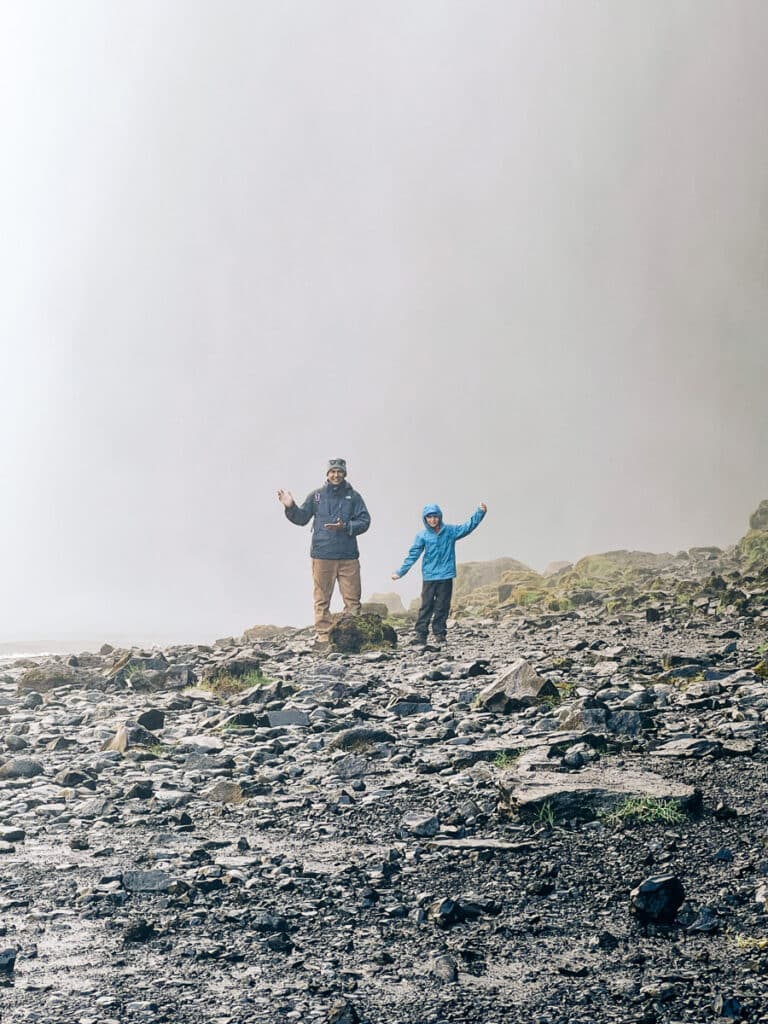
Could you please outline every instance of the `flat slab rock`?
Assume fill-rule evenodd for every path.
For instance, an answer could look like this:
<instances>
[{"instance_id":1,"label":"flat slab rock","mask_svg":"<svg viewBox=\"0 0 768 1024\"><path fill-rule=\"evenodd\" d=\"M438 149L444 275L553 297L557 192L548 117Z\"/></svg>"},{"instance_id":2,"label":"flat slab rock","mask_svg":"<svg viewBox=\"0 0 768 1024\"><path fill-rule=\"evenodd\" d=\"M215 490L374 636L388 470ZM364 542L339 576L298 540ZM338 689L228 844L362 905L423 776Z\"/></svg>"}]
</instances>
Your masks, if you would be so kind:
<instances>
[{"instance_id":1,"label":"flat slab rock","mask_svg":"<svg viewBox=\"0 0 768 1024\"><path fill-rule=\"evenodd\" d=\"M570 746L578 742L585 742L592 746L597 746L603 738L586 730L568 731L549 732L533 736L505 736L489 738L483 737L478 744L468 749L458 750L453 758L454 766L465 767L482 761L492 762L501 755L525 757L528 752L536 752L536 756L544 760L561 755Z\"/></svg>"},{"instance_id":2,"label":"flat slab rock","mask_svg":"<svg viewBox=\"0 0 768 1024\"><path fill-rule=\"evenodd\" d=\"M723 742L716 739L704 737L687 737L669 741L650 751L650 755L656 757L679 757L696 759L706 757L752 755L758 747L755 740L740 740L736 739Z\"/></svg>"},{"instance_id":3,"label":"flat slab rock","mask_svg":"<svg viewBox=\"0 0 768 1024\"><path fill-rule=\"evenodd\" d=\"M611 766L605 763L585 769L579 773L557 774L549 772L528 772L517 777L511 789L504 791L505 797L523 818L536 816L547 803L557 817L595 817L602 813L609 813L626 799L647 797L676 803L684 810L695 810L701 803L700 792L693 787L668 780L654 773Z\"/></svg>"},{"instance_id":4,"label":"flat slab rock","mask_svg":"<svg viewBox=\"0 0 768 1024\"><path fill-rule=\"evenodd\" d=\"M651 751L651 756L658 757L673 757L700 758L710 755L716 755L722 750L722 744L718 741L705 738L690 737L671 740L665 743Z\"/></svg>"}]
</instances>

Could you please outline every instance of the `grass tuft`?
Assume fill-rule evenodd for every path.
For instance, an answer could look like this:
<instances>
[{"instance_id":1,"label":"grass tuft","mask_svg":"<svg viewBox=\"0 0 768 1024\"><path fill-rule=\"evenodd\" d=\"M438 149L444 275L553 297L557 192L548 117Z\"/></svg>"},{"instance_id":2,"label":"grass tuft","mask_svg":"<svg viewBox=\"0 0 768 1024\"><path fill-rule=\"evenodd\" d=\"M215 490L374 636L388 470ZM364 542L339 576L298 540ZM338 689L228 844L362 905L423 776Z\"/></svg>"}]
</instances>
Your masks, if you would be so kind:
<instances>
[{"instance_id":1,"label":"grass tuft","mask_svg":"<svg viewBox=\"0 0 768 1024\"><path fill-rule=\"evenodd\" d=\"M623 801L611 812L604 816L604 820L607 824L615 826L632 823L639 824L652 824L656 823L668 825L678 824L686 820L686 815L676 803L651 797L631 797Z\"/></svg>"},{"instance_id":2,"label":"grass tuft","mask_svg":"<svg viewBox=\"0 0 768 1024\"><path fill-rule=\"evenodd\" d=\"M511 768L516 764L522 752L521 750L516 750L512 751L502 751L497 754L492 763L498 769L503 770Z\"/></svg>"},{"instance_id":3,"label":"grass tuft","mask_svg":"<svg viewBox=\"0 0 768 1024\"><path fill-rule=\"evenodd\" d=\"M145 748L147 753L158 759L169 759L174 751L174 747L171 745L162 743L158 743Z\"/></svg>"},{"instance_id":4,"label":"grass tuft","mask_svg":"<svg viewBox=\"0 0 768 1024\"><path fill-rule=\"evenodd\" d=\"M539 807L536 813L536 820L550 828L554 827L555 821L555 815L554 808L551 801L547 801Z\"/></svg>"},{"instance_id":5,"label":"grass tuft","mask_svg":"<svg viewBox=\"0 0 768 1024\"><path fill-rule=\"evenodd\" d=\"M232 696L243 692L255 686L263 686L271 684L271 680L255 669L240 676L233 676L225 672L211 679L203 680L198 684L199 688L220 696Z\"/></svg>"}]
</instances>

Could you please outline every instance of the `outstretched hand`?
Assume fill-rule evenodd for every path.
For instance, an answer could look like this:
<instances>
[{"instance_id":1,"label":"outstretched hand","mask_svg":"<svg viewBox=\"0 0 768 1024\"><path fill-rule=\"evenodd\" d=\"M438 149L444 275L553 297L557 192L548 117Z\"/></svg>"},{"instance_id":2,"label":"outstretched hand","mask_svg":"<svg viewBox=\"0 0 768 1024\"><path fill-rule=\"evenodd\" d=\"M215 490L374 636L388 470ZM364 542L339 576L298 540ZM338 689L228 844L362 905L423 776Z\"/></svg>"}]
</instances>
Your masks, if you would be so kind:
<instances>
[{"instance_id":1,"label":"outstretched hand","mask_svg":"<svg viewBox=\"0 0 768 1024\"><path fill-rule=\"evenodd\" d=\"M399 574L395 573L394 572L391 576L391 580L395 581L401 578Z\"/></svg>"},{"instance_id":2,"label":"outstretched hand","mask_svg":"<svg viewBox=\"0 0 768 1024\"><path fill-rule=\"evenodd\" d=\"M484 514L485 513L487 512L487 507L486 503L482 502L481 502L479 506L480 510L482 510Z\"/></svg>"},{"instance_id":3,"label":"outstretched hand","mask_svg":"<svg viewBox=\"0 0 768 1024\"><path fill-rule=\"evenodd\" d=\"M282 489L278 489L277 496L281 504L286 508L292 507L295 503L293 496L290 492Z\"/></svg>"}]
</instances>

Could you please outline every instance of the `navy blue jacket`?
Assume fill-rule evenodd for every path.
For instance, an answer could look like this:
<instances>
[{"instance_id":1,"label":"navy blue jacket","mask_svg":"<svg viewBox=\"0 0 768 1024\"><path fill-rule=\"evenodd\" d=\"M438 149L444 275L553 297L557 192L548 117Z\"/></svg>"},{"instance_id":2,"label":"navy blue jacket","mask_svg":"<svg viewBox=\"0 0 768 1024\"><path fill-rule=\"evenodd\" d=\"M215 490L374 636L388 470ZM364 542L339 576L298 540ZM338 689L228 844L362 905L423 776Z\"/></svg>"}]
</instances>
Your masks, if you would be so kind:
<instances>
[{"instance_id":1,"label":"navy blue jacket","mask_svg":"<svg viewBox=\"0 0 768 1024\"><path fill-rule=\"evenodd\" d=\"M310 493L301 506L296 504L284 510L286 517L294 524L304 526L313 518L311 550L311 558L327 560L339 560L358 559L359 553L356 537L366 531L370 525L370 517L363 498L345 480L337 486L327 483L319 489ZM344 522L344 529L325 529L325 523Z\"/></svg>"},{"instance_id":2,"label":"navy blue jacket","mask_svg":"<svg viewBox=\"0 0 768 1024\"><path fill-rule=\"evenodd\" d=\"M476 528L485 516L485 512L479 507L466 522L460 525L443 524L441 509L435 504L425 505L422 514L426 528L418 533L397 575L402 577L418 559L423 552L422 574L424 580L429 581L453 579L456 575L455 544L457 540L466 536ZM439 529L436 531L428 528L425 517L430 513L440 516Z\"/></svg>"}]
</instances>

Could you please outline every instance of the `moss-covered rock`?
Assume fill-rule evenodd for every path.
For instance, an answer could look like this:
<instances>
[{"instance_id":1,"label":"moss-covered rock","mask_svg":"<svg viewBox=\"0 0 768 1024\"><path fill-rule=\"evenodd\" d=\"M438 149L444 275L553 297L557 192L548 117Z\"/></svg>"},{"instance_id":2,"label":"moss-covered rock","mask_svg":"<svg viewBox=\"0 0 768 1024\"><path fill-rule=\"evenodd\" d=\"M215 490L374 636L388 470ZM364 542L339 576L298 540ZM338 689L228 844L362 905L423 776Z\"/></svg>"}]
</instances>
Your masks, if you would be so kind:
<instances>
[{"instance_id":1,"label":"moss-covered rock","mask_svg":"<svg viewBox=\"0 0 768 1024\"><path fill-rule=\"evenodd\" d=\"M457 575L454 585L454 600L459 600L470 593L489 586L496 587L503 581L506 575L511 572L518 572L531 573L530 569L522 563L510 557L504 557L489 561L460 563L457 567Z\"/></svg>"},{"instance_id":2,"label":"moss-covered rock","mask_svg":"<svg viewBox=\"0 0 768 1024\"><path fill-rule=\"evenodd\" d=\"M737 556L744 569L751 572L758 571L768 566L768 530L750 529L737 546Z\"/></svg>"},{"instance_id":3,"label":"moss-covered rock","mask_svg":"<svg viewBox=\"0 0 768 1024\"><path fill-rule=\"evenodd\" d=\"M329 637L332 648L343 653L359 653L363 651L394 647L397 642L397 636L393 628L383 621L381 616L373 614L362 614L358 616L344 616L337 621L330 631Z\"/></svg>"},{"instance_id":4,"label":"moss-covered rock","mask_svg":"<svg viewBox=\"0 0 768 1024\"><path fill-rule=\"evenodd\" d=\"M243 642L249 642L260 641L273 639L277 637L289 635L297 631L295 627L289 626L267 625L257 624L245 630L243 636Z\"/></svg>"},{"instance_id":5,"label":"moss-covered rock","mask_svg":"<svg viewBox=\"0 0 768 1024\"><path fill-rule=\"evenodd\" d=\"M764 499L760 503L758 507L750 517L749 525L751 530L768 531L768 499Z\"/></svg>"},{"instance_id":6,"label":"moss-covered rock","mask_svg":"<svg viewBox=\"0 0 768 1024\"><path fill-rule=\"evenodd\" d=\"M609 614L635 613L649 605L670 605L673 612L685 610L695 614L702 609L714 606L741 614L755 614L768 605L759 585L764 579L768 584L768 503L763 501L750 519L751 528L738 544L729 548L697 547L674 554L620 549L586 556L571 566L563 565L552 575L538 573L513 559L500 559L485 563L467 563L459 566L452 609L453 615L480 615L484 617L498 617L507 613L518 614L564 612L585 607L601 607Z\"/></svg>"}]
</instances>

